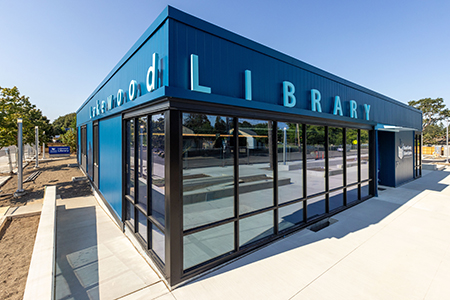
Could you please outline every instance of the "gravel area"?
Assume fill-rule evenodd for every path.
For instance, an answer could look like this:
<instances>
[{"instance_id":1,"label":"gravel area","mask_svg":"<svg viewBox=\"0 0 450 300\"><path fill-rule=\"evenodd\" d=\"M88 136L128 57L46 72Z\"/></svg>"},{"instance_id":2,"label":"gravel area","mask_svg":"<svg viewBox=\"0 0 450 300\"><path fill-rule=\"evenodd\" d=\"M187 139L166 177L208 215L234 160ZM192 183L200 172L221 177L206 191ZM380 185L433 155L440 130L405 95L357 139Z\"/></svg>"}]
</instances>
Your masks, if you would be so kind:
<instances>
[{"instance_id":1,"label":"gravel area","mask_svg":"<svg viewBox=\"0 0 450 300\"><path fill-rule=\"evenodd\" d=\"M68 167L68 164L76 164L76 157L72 156L73 157L39 162L39 169L34 169L35 163L31 162L24 170L23 176L23 180L26 180L28 176L37 171L43 171L34 181L28 182L23 184L23 188L27 193L23 195L15 198L13 194L17 190L18 182L17 175L13 175L4 186L0 188L0 207L7 206L21 206L26 205L28 201L42 199L44 195L44 190L46 185L57 185L57 195L64 199L73 197L84 196L92 194L88 181L80 181L72 182L72 177L79 177L84 175L77 166Z\"/></svg>"},{"instance_id":2,"label":"gravel area","mask_svg":"<svg viewBox=\"0 0 450 300\"><path fill-rule=\"evenodd\" d=\"M0 299L8 300L17 299L22 299L26 283L30 263L40 217L38 214L37 216L16 218L8 221L0 232Z\"/></svg>"}]
</instances>

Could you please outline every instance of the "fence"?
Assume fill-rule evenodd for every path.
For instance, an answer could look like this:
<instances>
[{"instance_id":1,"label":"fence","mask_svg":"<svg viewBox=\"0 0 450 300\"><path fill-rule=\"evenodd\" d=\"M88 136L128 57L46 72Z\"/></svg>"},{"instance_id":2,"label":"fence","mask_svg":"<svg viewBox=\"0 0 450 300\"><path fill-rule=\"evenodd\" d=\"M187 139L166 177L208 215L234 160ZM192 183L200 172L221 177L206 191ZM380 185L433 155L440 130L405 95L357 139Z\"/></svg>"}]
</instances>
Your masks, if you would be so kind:
<instances>
[{"instance_id":1,"label":"fence","mask_svg":"<svg viewBox=\"0 0 450 300\"><path fill-rule=\"evenodd\" d=\"M17 168L18 156L18 148L15 146L3 147L5 148L0 149L0 173L9 173L13 171L13 170ZM32 159L35 155L35 148L27 144L23 148L23 160ZM40 147L38 153L40 153L41 151Z\"/></svg>"}]
</instances>

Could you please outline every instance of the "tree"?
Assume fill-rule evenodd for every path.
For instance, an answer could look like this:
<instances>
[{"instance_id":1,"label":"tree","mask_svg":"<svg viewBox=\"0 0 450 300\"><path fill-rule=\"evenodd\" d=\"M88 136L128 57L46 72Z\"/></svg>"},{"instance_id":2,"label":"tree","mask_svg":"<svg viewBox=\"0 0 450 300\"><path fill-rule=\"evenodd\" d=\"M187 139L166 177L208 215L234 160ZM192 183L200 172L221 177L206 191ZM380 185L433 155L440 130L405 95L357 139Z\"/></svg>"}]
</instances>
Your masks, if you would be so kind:
<instances>
[{"instance_id":1,"label":"tree","mask_svg":"<svg viewBox=\"0 0 450 300\"><path fill-rule=\"evenodd\" d=\"M17 122L18 117L23 119L23 140L24 144L35 144L35 126L39 126L39 141L47 143L50 139L52 134L52 129L49 121L36 106L29 101L29 97L21 96L18 88L14 86L13 88L4 88L0 87L0 148L17 144L18 127Z\"/></svg>"},{"instance_id":2,"label":"tree","mask_svg":"<svg viewBox=\"0 0 450 300\"><path fill-rule=\"evenodd\" d=\"M438 98L434 99L428 98L424 98L424 99L408 101L408 105L409 105L422 111L423 115L423 124L422 129L424 132L426 128L431 125L435 125L439 122L445 119L450 117L450 110L445 108L445 106L443 98Z\"/></svg>"},{"instance_id":3,"label":"tree","mask_svg":"<svg viewBox=\"0 0 450 300\"><path fill-rule=\"evenodd\" d=\"M53 121L52 125L53 129L53 134L56 135L61 135L63 134L70 128L76 129L76 113L70 113L63 116L58 117L57 119Z\"/></svg>"},{"instance_id":4,"label":"tree","mask_svg":"<svg viewBox=\"0 0 450 300\"><path fill-rule=\"evenodd\" d=\"M77 135L76 130L75 130L72 128L68 129L65 134L61 136L61 140L65 145L70 146L71 152L76 152L77 142Z\"/></svg>"}]
</instances>

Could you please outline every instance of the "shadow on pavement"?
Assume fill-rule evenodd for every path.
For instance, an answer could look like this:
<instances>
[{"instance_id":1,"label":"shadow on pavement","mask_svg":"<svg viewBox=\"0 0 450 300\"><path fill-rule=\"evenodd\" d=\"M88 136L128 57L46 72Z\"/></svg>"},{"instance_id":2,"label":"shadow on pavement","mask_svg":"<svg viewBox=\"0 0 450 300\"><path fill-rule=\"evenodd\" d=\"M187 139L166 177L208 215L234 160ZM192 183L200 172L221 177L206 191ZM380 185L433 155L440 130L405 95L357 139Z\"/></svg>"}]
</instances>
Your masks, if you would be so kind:
<instances>
[{"instance_id":1,"label":"shadow on pavement","mask_svg":"<svg viewBox=\"0 0 450 300\"><path fill-rule=\"evenodd\" d=\"M56 259L55 299L99 299L99 281L98 264L96 212L95 207L88 207L67 209L65 205L61 205L57 207L57 234Z\"/></svg>"},{"instance_id":2,"label":"shadow on pavement","mask_svg":"<svg viewBox=\"0 0 450 300\"><path fill-rule=\"evenodd\" d=\"M449 171L435 171L427 174L421 178L410 182L397 188L388 188L387 190L379 192L379 196L370 199L338 214L334 218L340 220L321 231L315 232L305 229L292 234L286 238L265 246L218 269L204 275L190 282L187 282L181 286L186 286L225 273L292 250L327 239L339 239L378 223L390 215L404 205L425 191L429 191L445 193L450 197L450 185ZM445 183L445 178L449 183Z\"/></svg>"}]
</instances>

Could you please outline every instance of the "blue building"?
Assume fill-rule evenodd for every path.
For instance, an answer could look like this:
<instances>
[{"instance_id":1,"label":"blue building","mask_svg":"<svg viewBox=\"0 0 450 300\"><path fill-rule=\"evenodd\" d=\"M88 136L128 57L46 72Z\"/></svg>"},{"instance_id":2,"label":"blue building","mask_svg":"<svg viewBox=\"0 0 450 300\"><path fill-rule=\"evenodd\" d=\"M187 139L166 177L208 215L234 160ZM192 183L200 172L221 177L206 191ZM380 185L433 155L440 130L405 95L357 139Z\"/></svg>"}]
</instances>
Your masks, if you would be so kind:
<instances>
[{"instance_id":1,"label":"blue building","mask_svg":"<svg viewBox=\"0 0 450 300\"><path fill-rule=\"evenodd\" d=\"M413 108L175 9L168 6L77 111L78 143L78 162L120 226L134 235L172 286L289 233L326 219L377 194L378 184L396 187L421 175L420 145L423 113Z\"/></svg>"}]
</instances>

